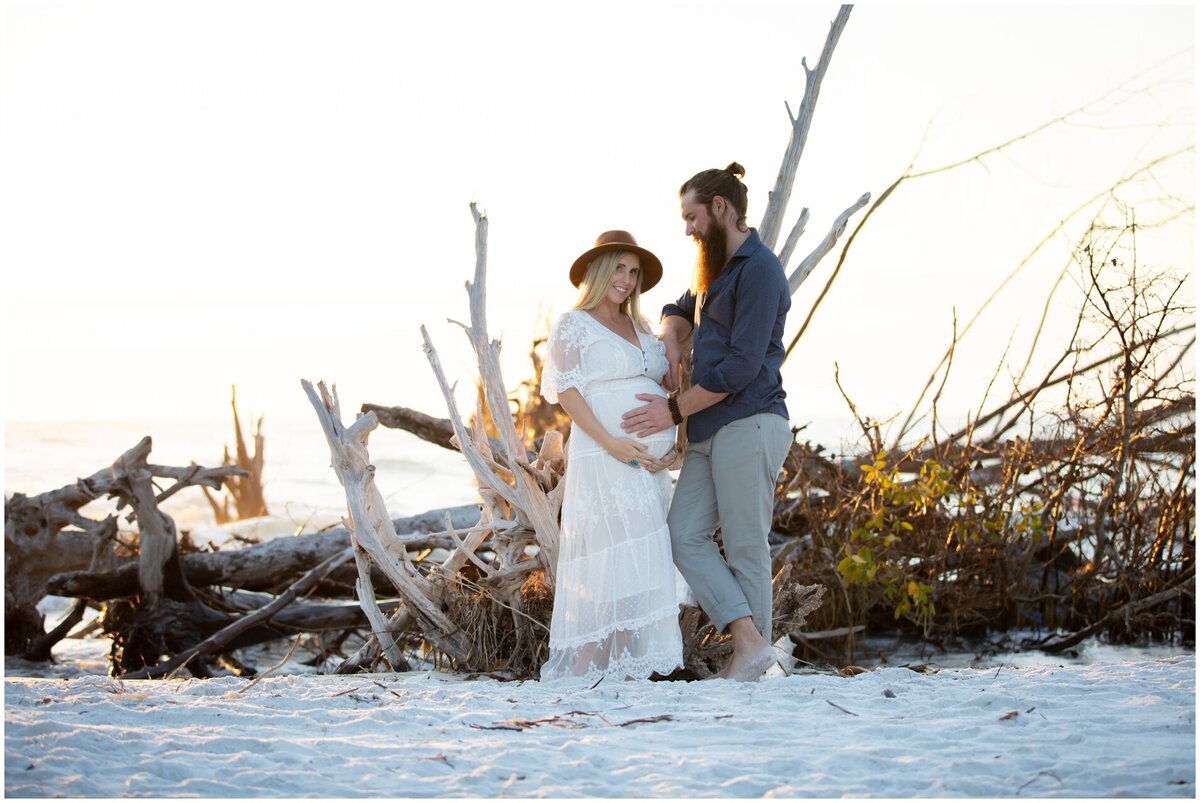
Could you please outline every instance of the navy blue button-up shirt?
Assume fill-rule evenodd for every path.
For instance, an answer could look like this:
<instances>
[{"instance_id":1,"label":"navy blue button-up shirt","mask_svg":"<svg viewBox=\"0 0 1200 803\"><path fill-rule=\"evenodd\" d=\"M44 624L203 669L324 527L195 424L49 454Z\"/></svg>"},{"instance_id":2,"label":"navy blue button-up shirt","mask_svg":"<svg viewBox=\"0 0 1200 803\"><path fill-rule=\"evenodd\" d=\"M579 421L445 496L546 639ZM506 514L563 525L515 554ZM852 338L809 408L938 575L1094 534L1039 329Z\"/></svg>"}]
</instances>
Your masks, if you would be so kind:
<instances>
[{"instance_id":1,"label":"navy blue button-up shirt","mask_svg":"<svg viewBox=\"0 0 1200 803\"><path fill-rule=\"evenodd\" d=\"M719 402L690 416L686 422L689 441L698 442L707 439L728 423L760 413L775 413L788 419L780 370L784 359L783 331L791 300L787 279L776 255L764 245L754 228L750 236L733 255L703 296L699 325L694 334L692 382L710 391L731 394ZM674 303L664 306L662 316L675 315L695 322L696 296L689 290Z\"/></svg>"}]
</instances>

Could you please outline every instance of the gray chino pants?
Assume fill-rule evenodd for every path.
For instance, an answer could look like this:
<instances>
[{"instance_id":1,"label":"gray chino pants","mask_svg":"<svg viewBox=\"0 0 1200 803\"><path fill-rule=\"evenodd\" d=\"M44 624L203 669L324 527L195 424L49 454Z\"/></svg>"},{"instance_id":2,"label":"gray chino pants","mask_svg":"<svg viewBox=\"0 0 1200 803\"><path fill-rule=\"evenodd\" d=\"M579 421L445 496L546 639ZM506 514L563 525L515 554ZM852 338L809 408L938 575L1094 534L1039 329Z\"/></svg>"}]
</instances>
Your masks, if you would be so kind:
<instances>
[{"instance_id":1,"label":"gray chino pants","mask_svg":"<svg viewBox=\"0 0 1200 803\"><path fill-rule=\"evenodd\" d=\"M749 615L766 640L771 641L772 579L768 537L773 511L775 484L792 440L788 420L773 413L762 413L728 423L709 439L688 445L668 516L674 561L702 607L720 633L733 620ZM723 560L713 535L719 523L726 558Z\"/></svg>"}]
</instances>

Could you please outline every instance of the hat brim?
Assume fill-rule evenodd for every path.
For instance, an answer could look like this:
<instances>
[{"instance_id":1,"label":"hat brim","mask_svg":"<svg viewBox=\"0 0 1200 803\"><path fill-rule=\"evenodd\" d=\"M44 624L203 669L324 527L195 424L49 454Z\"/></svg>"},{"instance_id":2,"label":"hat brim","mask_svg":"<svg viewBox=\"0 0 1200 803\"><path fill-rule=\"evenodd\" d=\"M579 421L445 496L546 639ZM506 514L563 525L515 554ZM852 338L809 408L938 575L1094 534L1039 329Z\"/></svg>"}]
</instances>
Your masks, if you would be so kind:
<instances>
[{"instance_id":1,"label":"hat brim","mask_svg":"<svg viewBox=\"0 0 1200 803\"><path fill-rule=\"evenodd\" d=\"M657 284L661 279L663 271L661 261L651 252L639 246L626 243L608 243L591 248L576 259L570 270L570 279L575 288L580 285L585 275L588 265L598 257L609 252L624 252L637 254L640 260L641 278L641 292L646 292Z\"/></svg>"}]
</instances>

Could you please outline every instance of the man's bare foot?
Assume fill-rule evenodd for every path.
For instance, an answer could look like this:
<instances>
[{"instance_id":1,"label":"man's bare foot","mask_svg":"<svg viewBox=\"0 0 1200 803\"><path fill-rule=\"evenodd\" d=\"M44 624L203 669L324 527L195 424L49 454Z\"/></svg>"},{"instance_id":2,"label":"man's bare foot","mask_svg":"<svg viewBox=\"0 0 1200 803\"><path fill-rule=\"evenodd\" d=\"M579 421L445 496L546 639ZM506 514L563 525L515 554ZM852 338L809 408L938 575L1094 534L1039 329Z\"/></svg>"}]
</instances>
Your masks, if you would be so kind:
<instances>
[{"instance_id":1,"label":"man's bare foot","mask_svg":"<svg viewBox=\"0 0 1200 803\"><path fill-rule=\"evenodd\" d=\"M740 656L736 654L727 667L728 671L727 677L734 680L744 682L757 682L777 659L775 649L768 644L766 647L748 656Z\"/></svg>"},{"instance_id":2,"label":"man's bare foot","mask_svg":"<svg viewBox=\"0 0 1200 803\"><path fill-rule=\"evenodd\" d=\"M730 666L732 663L732 659L719 671L708 677L709 680L716 679L728 679L729 675Z\"/></svg>"},{"instance_id":3,"label":"man's bare foot","mask_svg":"<svg viewBox=\"0 0 1200 803\"><path fill-rule=\"evenodd\" d=\"M774 651L755 626L750 616L743 616L731 622L727 627L733 643L733 655L722 671L721 676L730 679L745 681L756 681L769 667L776 658Z\"/></svg>"}]
</instances>

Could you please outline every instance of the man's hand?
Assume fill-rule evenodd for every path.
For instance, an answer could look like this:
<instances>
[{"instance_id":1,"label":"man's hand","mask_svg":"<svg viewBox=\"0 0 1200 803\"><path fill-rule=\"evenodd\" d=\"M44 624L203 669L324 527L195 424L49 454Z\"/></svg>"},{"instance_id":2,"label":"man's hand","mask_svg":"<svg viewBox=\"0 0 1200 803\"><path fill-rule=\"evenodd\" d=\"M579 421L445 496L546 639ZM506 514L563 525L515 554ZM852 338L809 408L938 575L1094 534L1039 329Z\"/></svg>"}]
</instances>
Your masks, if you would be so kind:
<instances>
[{"instance_id":1,"label":"man's hand","mask_svg":"<svg viewBox=\"0 0 1200 803\"><path fill-rule=\"evenodd\" d=\"M666 430L674 424L666 399L660 396L652 394L637 394L636 398L648 404L632 409L623 415L622 429L626 432L635 434L639 437L645 437Z\"/></svg>"}]
</instances>

